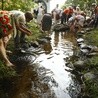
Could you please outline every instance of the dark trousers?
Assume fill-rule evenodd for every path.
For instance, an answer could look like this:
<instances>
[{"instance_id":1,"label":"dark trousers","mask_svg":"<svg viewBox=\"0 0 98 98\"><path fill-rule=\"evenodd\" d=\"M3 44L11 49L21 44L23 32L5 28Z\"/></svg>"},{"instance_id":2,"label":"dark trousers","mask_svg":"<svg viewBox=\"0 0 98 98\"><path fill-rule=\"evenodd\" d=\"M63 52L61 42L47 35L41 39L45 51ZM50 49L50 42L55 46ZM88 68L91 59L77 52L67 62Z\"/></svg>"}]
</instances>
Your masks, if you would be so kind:
<instances>
[{"instance_id":1,"label":"dark trousers","mask_svg":"<svg viewBox=\"0 0 98 98\"><path fill-rule=\"evenodd\" d=\"M96 15L95 18L94 28L96 28L98 25L98 15Z\"/></svg>"},{"instance_id":2,"label":"dark trousers","mask_svg":"<svg viewBox=\"0 0 98 98\"><path fill-rule=\"evenodd\" d=\"M14 39L14 42L15 48L20 48L20 44L23 43L24 43L25 39L25 34L21 32L20 33L17 29L17 33Z\"/></svg>"},{"instance_id":3,"label":"dark trousers","mask_svg":"<svg viewBox=\"0 0 98 98\"><path fill-rule=\"evenodd\" d=\"M61 18L61 24L66 23L68 20L72 15L66 15L63 11Z\"/></svg>"}]
</instances>

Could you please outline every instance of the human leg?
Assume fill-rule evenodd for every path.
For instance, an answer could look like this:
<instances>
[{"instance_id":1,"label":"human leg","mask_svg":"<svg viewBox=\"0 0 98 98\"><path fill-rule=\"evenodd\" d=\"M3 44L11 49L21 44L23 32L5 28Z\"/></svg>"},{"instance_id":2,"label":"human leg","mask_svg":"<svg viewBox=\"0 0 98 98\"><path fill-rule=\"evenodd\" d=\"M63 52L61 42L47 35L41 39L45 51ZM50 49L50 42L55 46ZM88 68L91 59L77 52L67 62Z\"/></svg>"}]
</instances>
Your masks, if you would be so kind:
<instances>
[{"instance_id":1,"label":"human leg","mask_svg":"<svg viewBox=\"0 0 98 98\"><path fill-rule=\"evenodd\" d=\"M0 41L0 52L1 56L4 61L5 65L9 67L12 66L14 65L8 60L6 53L6 50L4 46L3 40L1 38Z\"/></svg>"},{"instance_id":2,"label":"human leg","mask_svg":"<svg viewBox=\"0 0 98 98\"><path fill-rule=\"evenodd\" d=\"M22 33L21 31L20 39L20 43L24 43L26 41L25 38L25 33Z\"/></svg>"},{"instance_id":3,"label":"human leg","mask_svg":"<svg viewBox=\"0 0 98 98\"><path fill-rule=\"evenodd\" d=\"M14 45L16 49L19 48L20 48L20 33L17 29L16 37L15 35L14 41Z\"/></svg>"},{"instance_id":4,"label":"human leg","mask_svg":"<svg viewBox=\"0 0 98 98\"><path fill-rule=\"evenodd\" d=\"M9 41L12 36L11 35L10 33L9 35L3 38L4 47L6 48Z\"/></svg>"}]
</instances>

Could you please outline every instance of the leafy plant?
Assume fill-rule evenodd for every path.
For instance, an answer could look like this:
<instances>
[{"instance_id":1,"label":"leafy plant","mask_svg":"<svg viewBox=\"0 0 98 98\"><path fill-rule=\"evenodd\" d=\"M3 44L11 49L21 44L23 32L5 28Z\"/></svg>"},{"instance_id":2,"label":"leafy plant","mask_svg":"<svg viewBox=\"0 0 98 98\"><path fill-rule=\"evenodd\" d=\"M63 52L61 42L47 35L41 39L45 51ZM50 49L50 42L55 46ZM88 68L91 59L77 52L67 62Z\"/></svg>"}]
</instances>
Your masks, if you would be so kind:
<instances>
[{"instance_id":1,"label":"leafy plant","mask_svg":"<svg viewBox=\"0 0 98 98\"><path fill-rule=\"evenodd\" d=\"M13 69L5 66L2 62L1 60L0 62L0 79L5 78L11 77L16 75L16 71Z\"/></svg>"}]
</instances>

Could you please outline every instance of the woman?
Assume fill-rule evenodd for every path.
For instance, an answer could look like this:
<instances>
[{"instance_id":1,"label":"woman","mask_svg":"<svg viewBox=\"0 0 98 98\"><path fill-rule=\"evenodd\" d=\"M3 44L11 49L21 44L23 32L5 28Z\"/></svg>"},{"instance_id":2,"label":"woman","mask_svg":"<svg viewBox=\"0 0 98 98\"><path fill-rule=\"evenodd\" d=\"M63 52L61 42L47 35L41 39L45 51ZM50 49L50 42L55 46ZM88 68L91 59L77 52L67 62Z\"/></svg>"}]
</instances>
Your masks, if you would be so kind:
<instances>
[{"instance_id":1,"label":"woman","mask_svg":"<svg viewBox=\"0 0 98 98\"><path fill-rule=\"evenodd\" d=\"M7 57L6 52L6 46L9 40L10 36L11 32L12 34L13 28L11 24L11 16L9 12L7 11L0 11L0 53L4 63L5 63L6 66L13 66L13 65L9 60Z\"/></svg>"}]
</instances>

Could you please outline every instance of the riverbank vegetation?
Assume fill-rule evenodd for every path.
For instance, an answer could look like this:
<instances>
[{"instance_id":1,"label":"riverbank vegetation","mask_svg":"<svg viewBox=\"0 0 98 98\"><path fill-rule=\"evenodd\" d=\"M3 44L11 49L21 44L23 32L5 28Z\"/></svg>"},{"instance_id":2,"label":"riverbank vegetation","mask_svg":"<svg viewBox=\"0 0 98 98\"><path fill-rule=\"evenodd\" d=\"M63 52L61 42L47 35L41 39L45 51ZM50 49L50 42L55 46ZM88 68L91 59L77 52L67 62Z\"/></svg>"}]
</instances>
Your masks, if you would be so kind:
<instances>
[{"instance_id":1,"label":"riverbank vegetation","mask_svg":"<svg viewBox=\"0 0 98 98\"><path fill-rule=\"evenodd\" d=\"M98 53L98 48L96 48L95 52L97 53L93 55L93 54L88 56L86 60L87 62L86 61L86 66L89 66L84 70L82 70L82 72L84 75L84 77L86 77L84 81L83 81L85 86L83 90L84 90L84 92L86 95L87 96L90 98L97 98L98 96L98 78L97 80L98 76L98 58L97 51ZM85 39L85 43L88 45L90 45L94 47L98 47L98 29L93 29L93 30L89 32L84 34L83 37Z\"/></svg>"}]
</instances>

